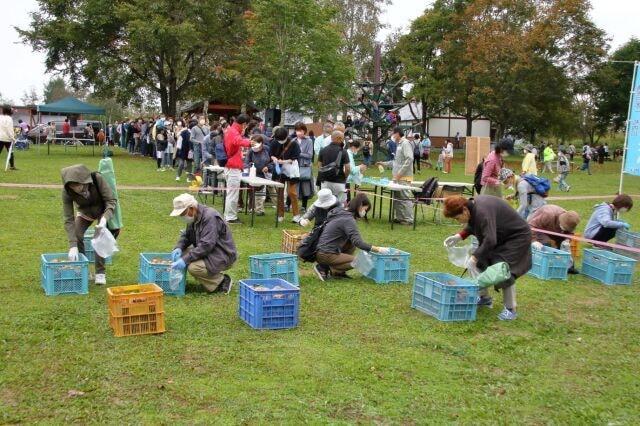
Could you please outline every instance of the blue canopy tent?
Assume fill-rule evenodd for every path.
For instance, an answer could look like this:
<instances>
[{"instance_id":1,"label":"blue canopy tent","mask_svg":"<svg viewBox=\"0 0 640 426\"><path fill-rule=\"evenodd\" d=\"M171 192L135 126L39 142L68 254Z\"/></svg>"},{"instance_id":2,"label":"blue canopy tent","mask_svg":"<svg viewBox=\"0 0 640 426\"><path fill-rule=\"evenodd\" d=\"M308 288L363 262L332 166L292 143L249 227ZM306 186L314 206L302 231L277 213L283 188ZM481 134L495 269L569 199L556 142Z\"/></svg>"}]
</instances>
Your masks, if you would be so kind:
<instances>
[{"instance_id":1,"label":"blue canopy tent","mask_svg":"<svg viewBox=\"0 0 640 426\"><path fill-rule=\"evenodd\" d=\"M47 104L37 106L38 118L38 124L40 121L40 113L59 114L95 115L105 115L106 112L104 108L87 103L73 97L66 97L66 98ZM47 144L49 154L49 144ZM94 153L95 151L95 143L94 146Z\"/></svg>"}]
</instances>

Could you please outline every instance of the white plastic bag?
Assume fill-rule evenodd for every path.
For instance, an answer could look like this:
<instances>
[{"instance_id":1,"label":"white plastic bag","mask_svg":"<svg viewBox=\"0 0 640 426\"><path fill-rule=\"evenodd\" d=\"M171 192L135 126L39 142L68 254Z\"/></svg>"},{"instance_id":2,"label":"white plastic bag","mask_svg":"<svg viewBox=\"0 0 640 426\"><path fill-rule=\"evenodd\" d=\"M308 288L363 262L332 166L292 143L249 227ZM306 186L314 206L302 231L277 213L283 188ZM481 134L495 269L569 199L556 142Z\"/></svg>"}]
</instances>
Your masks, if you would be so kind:
<instances>
[{"instance_id":1,"label":"white plastic bag","mask_svg":"<svg viewBox=\"0 0 640 426\"><path fill-rule=\"evenodd\" d=\"M289 173L289 177L293 179L296 179L300 178L300 172L299 165L297 160L293 160L293 161L290 166Z\"/></svg>"},{"instance_id":2,"label":"white plastic bag","mask_svg":"<svg viewBox=\"0 0 640 426\"><path fill-rule=\"evenodd\" d=\"M106 228L100 228L95 231L93 239L91 241L94 250L97 255L103 258L109 257L119 250L115 239L111 232Z\"/></svg>"},{"instance_id":3,"label":"white plastic bag","mask_svg":"<svg viewBox=\"0 0 640 426\"><path fill-rule=\"evenodd\" d=\"M170 289L174 291L178 290L182 281L184 276L184 272L182 270L176 269L170 269L169 280L169 285Z\"/></svg>"},{"instance_id":4,"label":"white plastic bag","mask_svg":"<svg viewBox=\"0 0 640 426\"><path fill-rule=\"evenodd\" d=\"M370 273L374 266L373 260L371 255L367 252L359 251L354 260L352 261L351 266L358 270L362 275L366 276Z\"/></svg>"},{"instance_id":5,"label":"white plastic bag","mask_svg":"<svg viewBox=\"0 0 640 426\"><path fill-rule=\"evenodd\" d=\"M466 244L462 245L456 245L447 247L447 252L449 261L454 265L458 267L465 268L468 260L470 256L473 249L472 244Z\"/></svg>"}]
</instances>

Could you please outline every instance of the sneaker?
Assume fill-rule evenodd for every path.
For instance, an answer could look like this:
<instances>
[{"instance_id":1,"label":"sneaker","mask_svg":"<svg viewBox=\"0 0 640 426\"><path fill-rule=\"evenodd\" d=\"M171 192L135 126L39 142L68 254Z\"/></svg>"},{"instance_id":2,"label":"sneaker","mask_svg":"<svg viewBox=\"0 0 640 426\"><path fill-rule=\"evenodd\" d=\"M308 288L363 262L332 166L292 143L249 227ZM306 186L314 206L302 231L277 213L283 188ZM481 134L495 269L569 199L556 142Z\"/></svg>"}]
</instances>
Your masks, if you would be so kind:
<instances>
[{"instance_id":1,"label":"sneaker","mask_svg":"<svg viewBox=\"0 0 640 426\"><path fill-rule=\"evenodd\" d=\"M158 168L157 171L158 172L164 171L162 168Z\"/></svg>"},{"instance_id":2,"label":"sneaker","mask_svg":"<svg viewBox=\"0 0 640 426\"><path fill-rule=\"evenodd\" d=\"M180 181L180 177L178 176L176 176L175 180L178 181Z\"/></svg>"},{"instance_id":3,"label":"sneaker","mask_svg":"<svg viewBox=\"0 0 640 426\"><path fill-rule=\"evenodd\" d=\"M301 216L300 215L296 215L292 218L292 222L295 223L299 223L301 219Z\"/></svg>"},{"instance_id":4,"label":"sneaker","mask_svg":"<svg viewBox=\"0 0 640 426\"><path fill-rule=\"evenodd\" d=\"M256 216L265 216L265 212L256 212Z\"/></svg>"},{"instance_id":5,"label":"sneaker","mask_svg":"<svg viewBox=\"0 0 640 426\"><path fill-rule=\"evenodd\" d=\"M227 221L227 224L242 224L242 220L241 222L240 219L236 218L237 219Z\"/></svg>"},{"instance_id":6,"label":"sneaker","mask_svg":"<svg viewBox=\"0 0 640 426\"><path fill-rule=\"evenodd\" d=\"M281 223L284 221L284 217L278 217L278 222Z\"/></svg>"},{"instance_id":7,"label":"sneaker","mask_svg":"<svg viewBox=\"0 0 640 426\"><path fill-rule=\"evenodd\" d=\"M568 192L570 191L571 187L569 184L568 186L567 186L565 191Z\"/></svg>"},{"instance_id":8,"label":"sneaker","mask_svg":"<svg viewBox=\"0 0 640 426\"><path fill-rule=\"evenodd\" d=\"M493 307L493 301L492 297L488 296L479 296L477 299L477 305L480 306L484 306L489 308L490 309L494 308Z\"/></svg>"},{"instance_id":9,"label":"sneaker","mask_svg":"<svg viewBox=\"0 0 640 426\"><path fill-rule=\"evenodd\" d=\"M225 274L223 280L219 286L217 290L221 292L223 292L228 295L230 292L232 288L233 284L233 282L229 275Z\"/></svg>"},{"instance_id":10,"label":"sneaker","mask_svg":"<svg viewBox=\"0 0 640 426\"><path fill-rule=\"evenodd\" d=\"M106 283L106 274L96 274L95 277L95 281L94 281L96 285L105 285Z\"/></svg>"},{"instance_id":11,"label":"sneaker","mask_svg":"<svg viewBox=\"0 0 640 426\"><path fill-rule=\"evenodd\" d=\"M164 168L163 168L159 171L164 172L168 169Z\"/></svg>"},{"instance_id":12,"label":"sneaker","mask_svg":"<svg viewBox=\"0 0 640 426\"><path fill-rule=\"evenodd\" d=\"M571 266L567 271L568 274L575 275L579 274L579 270L578 270L573 266Z\"/></svg>"},{"instance_id":13,"label":"sneaker","mask_svg":"<svg viewBox=\"0 0 640 426\"><path fill-rule=\"evenodd\" d=\"M517 313L510 310L505 307L502 312L498 315L498 319L502 321L508 321L515 320L517 317Z\"/></svg>"},{"instance_id":14,"label":"sneaker","mask_svg":"<svg viewBox=\"0 0 640 426\"><path fill-rule=\"evenodd\" d=\"M324 282L328 279L328 273L327 268L322 265L318 264L315 264L313 268L316 274L320 280Z\"/></svg>"},{"instance_id":15,"label":"sneaker","mask_svg":"<svg viewBox=\"0 0 640 426\"><path fill-rule=\"evenodd\" d=\"M17 171L19 169L15 168L17 167L11 166L10 165L9 170Z\"/></svg>"}]
</instances>

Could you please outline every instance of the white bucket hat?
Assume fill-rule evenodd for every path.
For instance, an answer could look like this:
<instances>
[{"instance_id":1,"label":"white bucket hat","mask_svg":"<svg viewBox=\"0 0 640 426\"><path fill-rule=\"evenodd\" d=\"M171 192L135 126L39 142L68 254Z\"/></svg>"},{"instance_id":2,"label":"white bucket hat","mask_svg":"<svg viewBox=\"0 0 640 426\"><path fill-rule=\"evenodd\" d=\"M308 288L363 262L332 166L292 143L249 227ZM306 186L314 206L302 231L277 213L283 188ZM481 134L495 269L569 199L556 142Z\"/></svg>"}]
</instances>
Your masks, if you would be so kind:
<instances>
[{"instance_id":1,"label":"white bucket hat","mask_svg":"<svg viewBox=\"0 0 640 426\"><path fill-rule=\"evenodd\" d=\"M318 199L314 203L315 207L324 209L332 206L337 203L337 198L332 194L331 190L325 188L318 191Z\"/></svg>"},{"instance_id":2,"label":"white bucket hat","mask_svg":"<svg viewBox=\"0 0 640 426\"><path fill-rule=\"evenodd\" d=\"M197 200L190 194L184 193L174 198L173 203L173 209L169 216L179 216L188 208L192 207L196 207L198 204Z\"/></svg>"}]
</instances>

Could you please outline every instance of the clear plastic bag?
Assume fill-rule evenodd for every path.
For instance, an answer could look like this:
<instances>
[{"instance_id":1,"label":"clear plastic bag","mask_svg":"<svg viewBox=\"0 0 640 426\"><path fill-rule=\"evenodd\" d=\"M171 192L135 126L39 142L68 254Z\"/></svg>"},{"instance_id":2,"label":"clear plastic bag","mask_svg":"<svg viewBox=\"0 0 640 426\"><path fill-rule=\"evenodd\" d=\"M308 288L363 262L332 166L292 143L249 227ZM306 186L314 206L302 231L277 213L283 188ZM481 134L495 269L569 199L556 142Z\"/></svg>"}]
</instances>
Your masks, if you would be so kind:
<instances>
[{"instance_id":1,"label":"clear plastic bag","mask_svg":"<svg viewBox=\"0 0 640 426\"><path fill-rule=\"evenodd\" d=\"M371 271L373 269L374 265L372 257L368 252L360 251L352 262L351 265L363 275L368 275Z\"/></svg>"},{"instance_id":2,"label":"clear plastic bag","mask_svg":"<svg viewBox=\"0 0 640 426\"><path fill-rule=\"evenodd\" d=\"M447 248L447 252L449 261L455 266L463 268L467 268L467 264L469 259L473 252L477 249L478 245L478 240L472 236L464 242L455 245Z\"/></svg>"},{"instance_id":3,"label":"clear plastic bag","mask_svg":"<svg viewBox=\"0 0 640 426\"><path fill-rule=\"evenodd\" d=\"M94 250L97 255L103 258L111 257L114 253L119 251L116 240L110 231L106 228L97 228L91 241Z\"/></svg>"},{"instance_id":4,"label":"clear plastic bag","mask_svg":"<svg viewBox=\"0 0 640 426\"><path fill-rule=\"evenodd\" d=\"M184 277L184 273L182 270L174 269L170 268L169 279L169 286L172 291L174 291L178 290Z\"/></svg>"}]
</instances>

